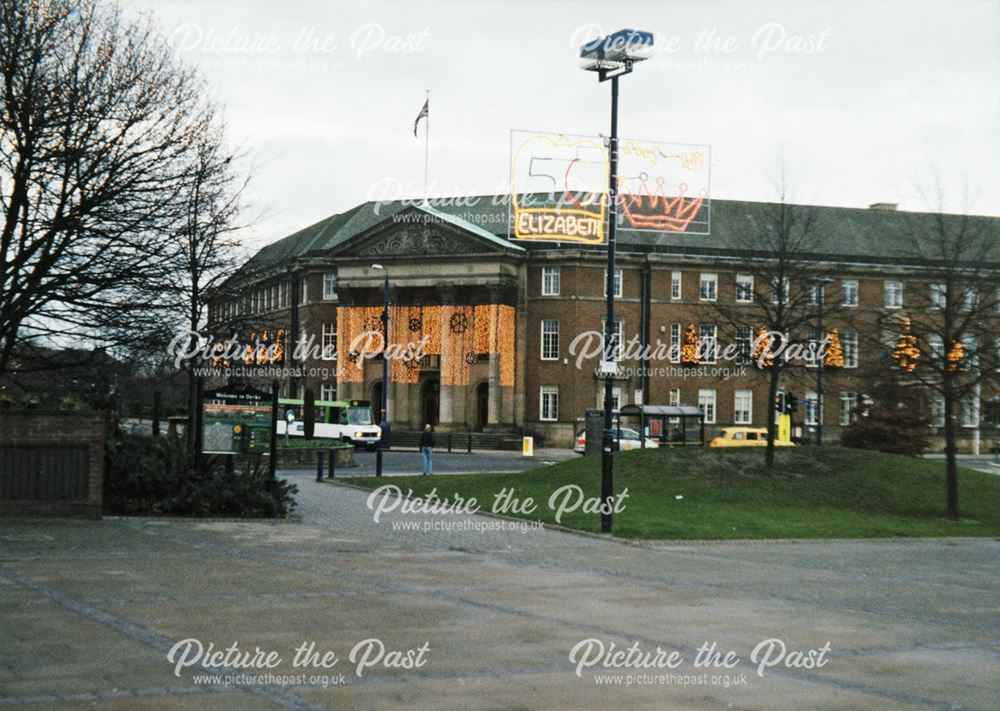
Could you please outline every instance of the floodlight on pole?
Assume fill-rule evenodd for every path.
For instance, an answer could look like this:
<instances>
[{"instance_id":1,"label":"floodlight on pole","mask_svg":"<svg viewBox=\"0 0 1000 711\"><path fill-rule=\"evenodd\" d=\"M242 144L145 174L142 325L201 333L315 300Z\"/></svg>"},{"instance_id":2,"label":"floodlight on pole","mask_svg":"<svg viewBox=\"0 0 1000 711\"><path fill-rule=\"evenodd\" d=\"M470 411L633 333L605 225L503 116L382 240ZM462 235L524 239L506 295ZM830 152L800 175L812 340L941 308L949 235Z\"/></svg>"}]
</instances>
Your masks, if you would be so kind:
<instances>
[{"instance_id":1,"label":"floodlight on pole","mask_svg":"<svg viewBox=\"0 0 1000 711\"><path fill-rule=\"evenodd\" d=\"M815 436L815 442L817 446L822 446L823 438L823 416L825 352L821 351L817 356L816 391L815 408L814 412L816 425ZM817 326L820 343L824 342L825 337L823 321L824 315L823 311L825 298L824 293L825 287L834 282L834 279L825 276L810 278L808 283L815 291L817 310Z\"/></svg>"},{"instance_id":2,"label":"floodlight on pole","mask_svg":"<svg viewBox=\"0 0 1000 711\"><path fill-rule=\"evenodd\" d=\"M628 29L624 29L604 37L598 38L582 46L580 52L580 67L586 70L603 72L630 68L633 63L649 59L653 54L654 42L652 33Z\"/></svg>"},{"instance_id":3,"label":"floodlight on pole","mask_svg":"<svg viewBox=\"0 0 1000 711\"><path fill-rule=\"evenodd\" d=\"M389 332L389 311L390 299L388 269L382 264L372 264L370 269L383 271L384 275L383 286L383 309L381 314L383 355L382 362L382 380L380 410L380 420L379 424L381 433L376 454L376 476L382 476L383 470L383 452L391 448L391 428L387 415L387 401L389 382L389 373L387 351Z\"/></svg>"},{"instance_id":4,"label":"floodlight on pole","mask_svg":"<svg viewBox=\"0 0 1000 711\"><path fill-rule=\"evenodd\" d=\"M601 532L612 533L613 473L613 453L614 441L612 429L613 409L613 380L617 372L618 344L613 342L615 330L614 314L617 204L618 118L618 78L633 71L634 64L652 56L654 46L653 33L624 29L604 37L598 38L582 46L580 50L580 65L584 70L597 72L601 82L611 79L611 128L608 143L609 167L607 241L606 316L604 327L604 349L600 371L605 380L604 395L604 426L602 442L601 517Z\"/></svg>"}]
</instances>

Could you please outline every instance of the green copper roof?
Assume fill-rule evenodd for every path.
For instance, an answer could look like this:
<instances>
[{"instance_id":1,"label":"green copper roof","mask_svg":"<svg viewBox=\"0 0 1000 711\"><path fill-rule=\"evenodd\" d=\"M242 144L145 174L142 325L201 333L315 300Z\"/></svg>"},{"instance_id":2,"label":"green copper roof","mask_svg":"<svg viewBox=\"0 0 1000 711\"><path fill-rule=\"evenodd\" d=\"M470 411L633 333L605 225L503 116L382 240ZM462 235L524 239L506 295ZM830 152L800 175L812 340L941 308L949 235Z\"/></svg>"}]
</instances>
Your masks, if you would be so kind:
<instances>
[{"instance_id":1,"label":"green copper roof","mask_svg":"<svg viewBox=\"0 0 1000 711\"><path fill-rule=\"evenodd\" d=\"M514 241L508 239L509 197L502 195L484 195L438 201L432 206L399 201L381 203L367 202L316 223L262 248L245 266L243 270L266 269L291 260L309 255L319 256L406 209L419 209L461 229L478 239L484 239L515 252L556 248L558 244L550 242ZM933 230L933 214L878 209L791 205L800 215L810 212L816 222L806 249L811 255L845 261L893 262L913 257L912 241L909 246L901 237L914 232ZM762 220L774 204L727 200L713 200L710 205L711 234L705 235L647 232L620 229L617 233L621 252L651 252L675 255L737 255L746 253L748 237L760 232ZM972 216L968 222L992 240L991 260L1000 263L1000 218ZM964 217L957 215L945 215L946 224L955 224ZM588 248L583 245L566 242L565 246Z\"/></svg>"}]
</instances>

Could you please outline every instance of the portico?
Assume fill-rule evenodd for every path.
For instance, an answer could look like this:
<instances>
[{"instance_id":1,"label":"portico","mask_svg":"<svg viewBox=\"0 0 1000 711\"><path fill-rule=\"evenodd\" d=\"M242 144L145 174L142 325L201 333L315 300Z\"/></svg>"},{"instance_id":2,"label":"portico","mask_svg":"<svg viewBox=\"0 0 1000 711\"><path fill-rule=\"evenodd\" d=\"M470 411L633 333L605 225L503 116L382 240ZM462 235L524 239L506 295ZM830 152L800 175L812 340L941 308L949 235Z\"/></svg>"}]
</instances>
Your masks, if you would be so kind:
<instances>
[{"instance_id":1,"label":"portico","mask_svg":"<svg viewBox=\"0 0 1000 711\"><path fill-rule=\"evenodd\" d=\"M325 256L336 275L337 397L380 400L382 383L381 346L382 272L371 268L373 261L384 265L390 277L389 344L420 351L418 360L391 359L387 399L387 418L401 429L418 429L428 422L443 431L501 431L518 425L515 400L518 347L516 309L519 298L519 276L523 266L522 248L484 232L480 234L412 207L413 214L429 218L418 222L388 221L358 235Z\"/></svg>"}]
</instances>

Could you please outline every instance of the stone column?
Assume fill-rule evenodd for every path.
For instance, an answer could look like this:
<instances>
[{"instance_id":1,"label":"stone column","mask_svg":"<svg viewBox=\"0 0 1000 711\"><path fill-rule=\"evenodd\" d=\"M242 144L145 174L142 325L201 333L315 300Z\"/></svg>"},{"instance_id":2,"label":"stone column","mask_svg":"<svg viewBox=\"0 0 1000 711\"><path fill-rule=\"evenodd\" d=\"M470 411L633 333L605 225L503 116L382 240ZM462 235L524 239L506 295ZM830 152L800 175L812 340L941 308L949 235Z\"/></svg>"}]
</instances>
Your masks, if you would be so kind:
<instances>
[{"instance_id":1,"label":"stone column","mask_svg":"<svg viewBox=\"0 0 1000 711\"><path fill-rule=\"evenodd\" d=\"M449 350L448 356L445 355L444 340L451 336L449 329L448 319L443 316L441 326L442 352L441 351L439 373L441 377L439 393L439 428L444 431L449 431L455 429L455 410L454 403L456 386L449 384L445 384L443 377L450 365L448 358L457 356ZM456 296L454 285L440 285L438 289L441 305L446 306L454 305Z\"/></svg>"},{"instance_id":2,"label":"stone column","mask_svg":"<svg viewBox=\"0 0 1000 711\"><path fill-rule=\"evenodd\" d=\"M510 426L515 424L515 387L500 385L500 371L501 353L491 353L489 366L489 386L488 423L493 426ZM502 277L500 282L490 287L490 302L499 306L517 306L517 285L512 279ZM518 362L519 339L515 337L512 342L515 351L504 355L508 358L514 359L517 372L524 365ZM501 341L498 332L491 334L498 351ZM515 308L515 323L511 325L516 330L521 311ZM494 326L495 331L500 328L500 316L498 311Z\"/></svg>"},{"instance_id":3,"label":"stone column","mask_svg":"<svg viewBox=\"0 0 1000 711\"><path fill-rule=\"evenodd\" d=\"M349 399L367 399L369 395L365 394L364 382L345 382L338 383L337 394L338 399L342 400ZM373 403L375 412L379 406L379 403Z\"/></svg>"},{"instance_id":4,"label":"stone column","mask_svg":"<svg viewBox=\"0 0 1000 711\"><path fill-rule=\"evenodd\" d=\"M488 395L487 422L488 426L495 426L501 423L502 417L502 391L499 378L500 366L500 355L497 351L500 341L498 332L499 324L499 315L496 310L498 304L503 302L503 291L498 283L488 286L488 296L492 314L489 337L490 347L488 375Z\"/></svg>"},{"instance_id":5,"label":"stone column","mask_svg":"<svg viewBox=\"0 0 1000 711\"><path fill-rule=\"evenodd\" d=\"M490 353L489 359L488 394L488 424L492 426L501 423L502 400L502 391L499 380L500 360L499 354L495 353Z\"/></svg>"},{"instance_id":6,"label":"stone column","mask_svg":"<svg viewBox=\"0 0 1000 711\"><path fill-rule=\"evenodd\" d=\"M361 399L367 400L371 394L366 391L366 369L362 363L360 382L345 381L337 378L336 392L338 400ZM345 326L340 322L341 310L358 306L364 303L362 294L357 290L340 286L338 290L337 314L338 324L338 330L343 329L347 333ZM344 352L338 352L336 366L352 372L351 377L356 377L357 364L350 361L349 356L349 345ZM379 403L372 403L374 416L378 414ZM322 334L314 333L317 344Z\"/></svg>"},{"instance_id":7,"label":"stone column","mask_svg":"<svg viewBox=\"0 0 1000 711\"><path fill-rule=\"evenodd\" d=\"M454 398L454 386L441 384L439 394L439 427L445 431L453 429L454 423L453 398Z\"/></svg>"},{"instance_id":8,"label":"stone column","mask_svg":"<svg viewBox=\"0 0 1000 711\"><path fill-rule=\"evenodd\" d=\"M398 384L392 381L391 372L391 364L390 366L390 371L389 382L383 384L383 387L388 387L387 393L386 410L386 418L391 423L395 423L398 419L396 415L396 397Z\"/></svg>"}]
</instances>

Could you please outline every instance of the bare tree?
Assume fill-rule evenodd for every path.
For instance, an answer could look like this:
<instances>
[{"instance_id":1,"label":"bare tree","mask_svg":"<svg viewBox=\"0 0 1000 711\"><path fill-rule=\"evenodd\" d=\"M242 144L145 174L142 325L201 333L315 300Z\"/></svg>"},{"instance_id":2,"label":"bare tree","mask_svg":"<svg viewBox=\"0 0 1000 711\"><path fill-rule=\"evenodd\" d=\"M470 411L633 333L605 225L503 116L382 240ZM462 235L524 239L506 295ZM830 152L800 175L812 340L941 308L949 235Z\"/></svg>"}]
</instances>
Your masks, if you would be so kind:
<instances>
[{"instance_id":1,"label":"bare tree","mask_svg":"<svg viewBox=\"0 0 1000 711\"><path fill-rule=\"evenodd\" d=\"M777 185L778 200L770 203L747 204L744 223L733 237L738 255L746 258L738 267L739 272L753 277L753 288L742 304L719 299L715 305L715 313L734 331L738 328L751 328L753 341L776 351L792 339L801 337L814 327L817 317L817 297L822 298L822 287L813 285L812 280L828 275L829 268L815 256L821 252L821 233L816 208L789 203L782 182ZM768 379L767 425L768 443L765 452L766 467L773 468L776 433L775 401L783 374L790 369L804 365L800 359L774 357L754 366L766 371ZM773 335L762 338L764 332Z\"/></svg>"},{"instance_id":2,"label":"bare tree","mask_svg":"<svg viewBox=\"0 0 1000 711\"><path fill-rule=\"evenodd\" d=\"M879 342L883 359L894 361L911 383L931 394L940 404L939 414L943 419L946 460L946 500L948 518L959 519L959 504L957 454L958 417L967 413L978 428L980 417L979 393L984 386L998 383L998 354L1000 327L1000 233L993 219L945 212L942 185L936 180L932 212L910 214L898 222L897 232L889 235L901 260L919 266L922 286L927 292L908 295L906 312L879 316Z\"/></svg>"},{"instance_id":3,"label":"bare tree","mask_svg":"<svg viewBox=\"0 0 1000 711\"><path fill-rule=\"evenodd\" d=\"M198 164L190 159L207 140L214 140L212 108L202 99L202 85L192 71L178 67L165 44L147 24L125 22L116 8L104 9L95 0L36 2L0 0L0 68L3 94L0 117L0 376L6 372L16 345L57 342L71 338L111 347L141 339L152 333L172 304L158 292L176 266L174 242L169 238L187 218L186 197Z\"/></svg>"},{"instance_id":4,"label":"bare tree","mask_svg":"<svg viewBox=\"0 0 1000 711\"><path fill-rule=\"evenodd\" d=\"M184 194L185 217L176 236L178 266L171 273L173 281L168 292L175 295L175 313L179 316L178 323L192 333L191 341L198 339L195 335L207 320L209 300L216 297L222 284L232 275L244 254L236 235L245 225L240 222L242 199L250 177L237 175L234 164L242 155L225 149L221 122L212 134L206 135L195 147L191 154L191 179ZM185 365L188 376L188 416L191 423L196 422L197 390L196 360L188 360ZM194 428L188 428L189 436Z\"/></svg>"}]
</instances>

